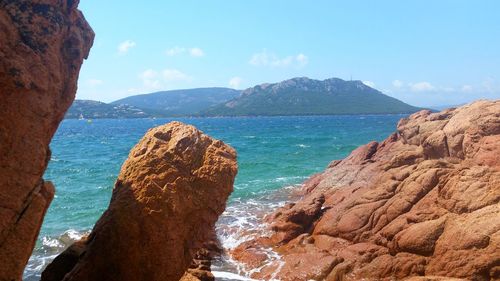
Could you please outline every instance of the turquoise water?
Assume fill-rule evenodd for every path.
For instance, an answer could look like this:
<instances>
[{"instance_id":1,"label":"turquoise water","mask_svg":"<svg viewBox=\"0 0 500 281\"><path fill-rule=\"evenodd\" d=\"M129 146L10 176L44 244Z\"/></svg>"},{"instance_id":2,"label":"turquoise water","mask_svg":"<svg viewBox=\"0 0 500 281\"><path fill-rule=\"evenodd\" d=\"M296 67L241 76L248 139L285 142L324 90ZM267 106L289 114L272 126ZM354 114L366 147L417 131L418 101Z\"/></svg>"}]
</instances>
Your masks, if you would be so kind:
<instances>
[{"instance_id":1,"label":"turquoise water","mask_svg":"<svg viewBox=\"0 0 500 281\"><path fill-rule=\"evenodd\" d=\"M283 188L299 184L310 175L322 171L330 161L345 157L355 148L372 140L381 140L394 131L398 120L405 116L399 115L369 115L361 116L259 117L225 118L202 118L95 120L88 122L84 120L66 120L62 122L51 144L52 158L44 178L52 181L56 187L56 195L47 214L33 255L25 272L25 280L37 280L41 270L53 257L83 233L88 232L108 205L113 185L121 165L126 158L129 151L148 129L175 120L194 125L204 132L233 146L238 152L239 171L235 184L235 190L228 203L228 209L218 222L218 232L226 248L238 242L239 230L228 230L228 226L243 228L250 227L257 217L254 213L265 205L269 210L280 204L283 198L274 194L283 194ZM229 270L221 261L219 268Z\"/></svg>"}]
</instances>

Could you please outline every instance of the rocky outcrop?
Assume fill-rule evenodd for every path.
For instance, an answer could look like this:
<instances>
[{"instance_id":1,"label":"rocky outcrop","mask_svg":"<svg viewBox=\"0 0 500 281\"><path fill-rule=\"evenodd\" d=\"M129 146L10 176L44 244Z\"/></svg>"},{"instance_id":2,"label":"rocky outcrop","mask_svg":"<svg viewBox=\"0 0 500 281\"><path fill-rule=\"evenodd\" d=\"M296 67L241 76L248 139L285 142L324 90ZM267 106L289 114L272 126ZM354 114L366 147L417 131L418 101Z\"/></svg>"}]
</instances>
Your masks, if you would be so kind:
<instances>
[{"instance_id":1,"label":"rocky outcrop","mask_svg":"<svg viewBox=\"0 0 500 281\"><path fill-rule=\"evenodd\" d=\"M0 280L20 280L25 266L34 246L44 215L54 195L54 186L49 182L45 182L42 177L50 157L49 143L66 111L74 99L80 66L88 54L93 41L94 34L81 13L77 9L78 1L70 0L0 0L0 157Z\"/></svg>"},{"instance_id":2,"label":"rocky outcrop","mask_svg":"<svg viewBox=\"0 0 500 281\"><path fill-rule=\"evenodd\" d=\"M479 101L462 107L441 112L420 111L400 121L396 132L380 143L372 142L355 150L345 160L332 162L324 172L311 178L303 187L304 197L296 203L286 205L267 218L273 235L245 242L233 251L233 256L249 268L259 268L252 276L257 279L308 280L398 280L413 276L412 280L451 280L455 278L470 280L500 280L500 101ZM262 250L271 247L283 257L278 263L262 260Z\"/></svg>"},{"instance_id":3,"label":"rocky outcrop","mask_svg":"<svg viewBox=\"0 0 500 281\"><path fill-rule=\"evenodd\" d=\"M204 134L193 127L177 122L173 122L150 130L131 151L121 170L115 185L109 207L98 221L87 239L81 243L77 243L56 259L42 274L42 280L122 280L179 280L190 264L196 251L209 239L216 221L225 208L227 198L232 191L237 169L235 150L227 145Z\"/></svg>"},{"instance_id":4,"label":"rocky outcrop","mask_svg":"<svg viewBox=\"0 0 500 281\"><path fill-rule=\"evenodd\" d=\"M195 255L192 262L190 266L183 276L179 281L214 281L215 279L214 275L211 272L211 267L212 261L216 256L220 256L223 254L223 250L217 237L214 229L210 234L209 239L204 242L202 246Z\"/></svg>"}]
</instances>

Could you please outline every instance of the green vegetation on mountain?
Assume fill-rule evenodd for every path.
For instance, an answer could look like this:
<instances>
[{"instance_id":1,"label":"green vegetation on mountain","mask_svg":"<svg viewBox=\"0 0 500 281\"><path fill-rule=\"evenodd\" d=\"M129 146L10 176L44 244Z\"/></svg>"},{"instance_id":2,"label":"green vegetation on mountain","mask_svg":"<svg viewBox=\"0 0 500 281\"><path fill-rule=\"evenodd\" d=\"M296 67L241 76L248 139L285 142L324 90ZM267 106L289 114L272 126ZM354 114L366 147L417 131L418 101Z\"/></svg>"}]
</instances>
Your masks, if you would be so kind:
<instances>
[{"instance_id":1,"label":"green vegetation on mountain","mask_svg":"<svg viewBox=\"0 0 500 281\"><path fill-rule=\"evenodd\" d=\"M144 110L133 106L120 104L116 105L108 104L102 102L90 100L75 100L71 107L69 109L64 118L71 119L76 119L83 118L88 119L111 118L115 119L120 118L144 118L157 116L161 116L160 114L149 111Z\"/></svg>"},{"instance_id":2,"label":"green vegetation on mountain","mask_svg":"<svg viewBox=\"0 0 500 281\"><path fill-rule=\"evenodd\" d=\"M66 115L66 118L93 118L136 118L186 116L258 116L293 115L323 115L346 114L387 114L410 113L420 110L420 108L414 107L386 95L364 84L360 81L346 81L336 78L327 79L322 81L305 78L295 78L278 83L258 85L243 91L226 88L206 88L166 91L128 97L108 104L89 100L76 100Z\"/></svg>"},{"instance_id":3,"label":"green vegetation on mountain","mask_svg":"<svg viewBox=\"0 0 500 281\"><path fill-rule=\"evenodd\" d=\"M248 116L271 115L318 115L341 114L383 114L412 113L421 109L414 107L386 95L364 84L360 81L346 81L336 78L327 79L322 81L310 79L305 78L295 78L278 83L270 84L262 84L246 90L238 97L226 102L212 107L202 112L201 116Z\"/></svg>"},{"instance_id":4,"label":"green vegetation on mountain","mask_svg":"<svg viewBox=\"0 0 500 281\"><path fill-rule=\"evenodd\" d=\"M196 88L198 89L175 90L158 92L147 94L131 96L112 102L112 104L125 104L146 110L151 109L161 113L166 116L179 116L192 115L205 110L212 106L223 103L240 95L240 91L228 88Z\"/></svg>"}]
</instances>

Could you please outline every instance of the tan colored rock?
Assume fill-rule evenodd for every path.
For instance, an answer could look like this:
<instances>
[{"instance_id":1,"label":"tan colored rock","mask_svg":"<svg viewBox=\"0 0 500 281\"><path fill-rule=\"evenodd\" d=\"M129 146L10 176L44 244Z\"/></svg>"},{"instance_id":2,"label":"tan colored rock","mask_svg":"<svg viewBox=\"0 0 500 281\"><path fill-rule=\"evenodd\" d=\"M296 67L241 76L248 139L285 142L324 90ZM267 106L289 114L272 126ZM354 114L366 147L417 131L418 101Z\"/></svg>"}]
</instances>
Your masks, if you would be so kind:
<instances>
[{"instance_id":1,"label":"tan colored rock","mask_svg":"<svg viewBox=\"0 0 500 281\"><path fill-rule=\"evenodd\" d=\"M394 237L395 245L396 249L392 249L397 252L405 252L412 253L424 256L433 255L435 245L438 239L442 235L445 225L446 217L441 217L440 219L424 221L425 222L416 223L401 231Z\"/></svg>"},{"instance_id":2,"label":"tan colored rock","mask_svg":"<svg viewBox=\"0 0 500 281\"><path fill-rule=\"evenodd\" d=\"M146 134L131 151L128 158L123 165L115 185L109 207L95 225L77 262L62 280L124 281L129 280L179 280L189 266L196 251L209 239L218 216L224 211L227 199L233 189L233 183L237 172L236 153L231 147L202 133L194 127L177 122L172 123L149 130ZM42 280L50 280L51 272L58 269L58 263L48 267L42 274ZM63 263L63 259L53 261Z\"/></svg>"},{"instance_id":3,"label":"tan colored rock","mask_svg":"<svg viewBox=\"0 0 500 281\"><path fill-rule=\"evenodd\" d=\"M242 243L236 248L231 251L232 257L251 268L257 268L263 266L267 260L268 256L265 252L264 248L258 247L262 245L253 241L249 241L246 243Z\"/></svg>"},{"instance_id":4,"label":"tan colored rock","mask_svg":"<svg viewBox=\"0 0 500 281\"><path fill-rule=\"evenodd\" d=\"M274 232L271 236L247 241L245 250L255 256L265 247L271 247L282 256L283 265L271 260L253 274L264 279L299 280L398 280L500 280L500 101L479 101L462 107L437 113L422 111L400 121L397 132L380 143L372 142L355 150L345 160L332 162L324 172L306 181L303 187L304 197L296 203L289 204L268 216L270 228ZM253 269L244 257L240 260Z\"/></svg>"},{"instance_id":5,"label":"tan colored rock","mask_svg":"<svg viewBox=\"0 0 500 281\"><path fill-rule=\"evenodd\" d=\"M45 0L18 0L14 1L0 1L0 149L0 280L20 280L25 266L32 251L45 213L54 195L54 186L49 182L44 182L42 177L50 157L49 143L65 113L74 99L77 86L77 80L81 64L88 54L93 41L94 34L77 7L79 1Z\"/></svg>"},{"instance_id":6,"label":"tan colored rock","mask_svg":"<svg viewBox=\"0 0 500 281\"><path fill-rule=\"evenodd\" d=\"M216 279L215 278L212 273L208 270L193 269L189 268L184 274L181 278L180 281L213 281Z\"/></svg>"},{"instance_id":7,"label":"tan colored rock","mask_svg":"<svg viewBox=\"0 0 500 281\"><path fill-rule=\"evenodd\" d=\"M291 240L301 234L310 231L313 223L321 214L322 205L325 201L324 195L320 194L316 197L310 197L306 200L301 201L296 204L288 205L280 210L268 219L271 223L271 229L282 235L273 237L276 243L283 243ZM286 217L286 221L282 219Z\"/></svg>"},{"instance_id":8,"label":"tan colored rock","mask_svg":"<svg viewBox=\"0 0 500 281\"><path fill-rule=\"evenodd\" d=\"M336 265L343 261L339 258L334 257L324 252L305 252L294 254L286 255L283 260L284 264L282 267L270 267L273 269L268 271L264 270L261 272L253 274L252 277L258 280L267 279L271 279L278 271L280 274L279 280L285 281L304 280L324 280Z\"/></svg>"}]
</instances>

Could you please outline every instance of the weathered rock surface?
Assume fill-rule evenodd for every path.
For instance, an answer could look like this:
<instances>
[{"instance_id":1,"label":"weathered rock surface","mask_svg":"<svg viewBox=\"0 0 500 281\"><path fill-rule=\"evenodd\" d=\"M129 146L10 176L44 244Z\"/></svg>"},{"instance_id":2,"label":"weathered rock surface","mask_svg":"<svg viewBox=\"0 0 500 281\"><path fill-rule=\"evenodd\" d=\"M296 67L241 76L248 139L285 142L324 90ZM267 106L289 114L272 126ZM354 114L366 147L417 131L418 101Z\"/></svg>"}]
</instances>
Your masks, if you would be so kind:
<instances>
[{"instance_id":1,"label":"weathered rock surface","mask_svg":"<svg viewBox=\"0 0 500 281\"><path fill-rule=\"evenodd\" d=\"M219 256L223 254L223 249L218 239L216 234L215 229L211 229L208 240L205 241L200 249L196 253L188 269L180 280L181 281L214 281L215 279L214 275L211 272L211 267L212 261L214 257Z\"/></svg>"},{"instance_id":2,"label":"weathered rock surface","mask_svg":"<svg viewBox=\"0 0 500 281\"><path fill-rule=\"evenodd\" d=\"M110 205L93 229L83 246L76 244L53 262L42 274L42 280L122 280L179 280L189 266L196 252L212 236L214 224L225 208L227 198L232 191L234 179L237 173L236 152L229 146L204 134L193 127L177 122L173 122L150 130L131 151L128 158L123 165L115 185ZM61 274L61 267L70 269ZM67 266L73 259L73 266Z\"/></svg>"},{"instance_id":3,"label":"weathered rock surface","mask_svg":"<svg viewBox=\"0 0 500 281\"><path fill-rule=\"evenodd\" d=\"M269 263L253 274L253 278L268 279L274 274L281 280L399 280L409 277L413 280L454 280L458 278L466 280L500 280L500 101L479 101L462 107L437 113L422 111L400 121L396 132L380 143L373 142L359 148L343 161L333 161L324 172L311 178L303 187L304 197L297 203L287 205L268 217L269 227L274 231L273 235L246 242L233 251L233 257L247 264L247 269L259 267L266 263L259 258L263 248L272 247L282 256L283 266L276 262Z\"/></svg>"},{"instance_id":4,"label":"weathered rock surface","mask_svg":"<svg viewBox=\"0 0 500 281\"><path fill-rule=\"evenodd\" d=\"M0 0L0 237L0 280L20 280L25 266L34 246L45 213L54 195L54 186L49 182L44 182L42 177L50 157L49 143L65 113L74 99L80 66L88 54L93 41L94 34L77 7L79 1L69 0Z\"/></svg>"}]
</instances>

